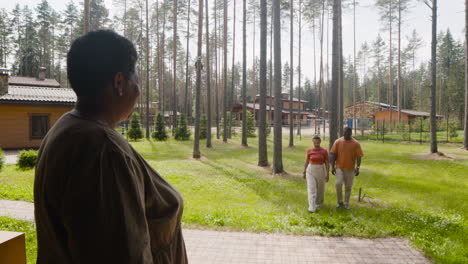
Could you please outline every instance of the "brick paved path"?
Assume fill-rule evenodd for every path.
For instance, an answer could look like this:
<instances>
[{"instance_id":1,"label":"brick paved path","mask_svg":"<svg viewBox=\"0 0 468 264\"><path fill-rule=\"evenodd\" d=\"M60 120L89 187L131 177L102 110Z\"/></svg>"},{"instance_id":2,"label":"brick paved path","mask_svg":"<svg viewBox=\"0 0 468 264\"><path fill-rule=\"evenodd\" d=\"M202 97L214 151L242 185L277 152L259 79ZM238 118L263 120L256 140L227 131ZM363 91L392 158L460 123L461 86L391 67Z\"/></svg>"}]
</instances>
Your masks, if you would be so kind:
<instances>
[{"instance_id":1,"label":"brick paved path","mask_svg":"<svg viewBox=\"0 0 468 264\"><path fill-rule=\"evenodd\" d=\"M289 263L293 264L306 263L338 263L342 264L353 263L376 263L380 264L391 263L431 263L420 252L410 247L409 242L405 239L395 238L361 239L348 237L295 236L275 234L259 234L239 232L224 232L205 230L184 229L183 231L186 243L190 264L223 264L234 263L239 264L262 263L274 264L279 263ZM34 221L33 210L33 204L28 202L0 200L0 216L4 215L29 221Z\"/></svg>"}]
</instances>

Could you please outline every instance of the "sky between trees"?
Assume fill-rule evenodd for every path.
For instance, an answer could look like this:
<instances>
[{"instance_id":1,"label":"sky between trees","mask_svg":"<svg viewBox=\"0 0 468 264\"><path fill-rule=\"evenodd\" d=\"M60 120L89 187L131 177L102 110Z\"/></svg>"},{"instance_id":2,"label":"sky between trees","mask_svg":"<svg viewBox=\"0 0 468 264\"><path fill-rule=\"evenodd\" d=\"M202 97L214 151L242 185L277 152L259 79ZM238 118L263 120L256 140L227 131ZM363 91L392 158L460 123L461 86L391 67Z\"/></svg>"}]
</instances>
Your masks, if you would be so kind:
<instances>
[{"instance_id":1,"label":"sky between trees","mask_svg":"<svg viewBox=\"0 0 468 264\"><path fill-rule=\"evenodd\" d=\"M379 33L386 42L388 37L379 19L379 14L377 9L374 4L376 0L357 0L358 4L356 12L356 42L357 50L366 40L369 44L374 41ZM430 43L431 35L430 10L421 3L416 3L410 10L406 16L405 23L402 34L402 44L403 48L407 44L406 37L415 29L423 40L424 46L418 50L418 63L424 61L430 60ZM464 0L444 0L439 2L439 8L438 27L439 31L450 29L455 40L462 41L464 32ZM303 56L302 69L304 76L312 80L314 71L312 46L313 44L312 31L310 27L305 26L303 32ZM343 53L345 57L352 56L353 52L353 16L352 9L343 9ZM14 0L12 1L0 1L0 7L9 10L13 9L16 4L27 5L33 8L42 0ZM283 64L289 61L289 33L288 25L285 25L282 35L282 60ZM242 10L242 2L238 0L236 4L237 8L236 29L236 35L239 36L236 40L236 47L241 47L242 43L241 33L242 27L242 22L241 18ZM248 26L247 40L248 46L247 56L248 68L251 65L253 52L252 45L252 27ZM69 0L48 0L49 4L57 11L62 11ZM112 0L104 0L106 7L110 9L109 19L120 11L115 8ZM257 25L256 48L256 56L259 56L259 25ZM298 39L295 35L295 52L297 57L298 47ZM316 53L319 57L319 43L317 38L316 49ZM196 54L196 45L192 45L191 54ZM331 46L331 23L330 21L329 41ZM319 68L317 59L316 71L318 75ZM196 21L196 17L192 17L192 23ZM77 4L83 1L73 0ZM288 19L284 19L284 23L289 23ZM259 15L256 22L259 24ZM294 32L297 33L297 24ZM230 9L230 14L232 17L232 9ZM148 0L152 3L156 0ZM181 42L185 46L185 40ZM232 51L228 49L228 54ZM231 27L228 31L232 32ZM331 48L329 52L331 56ZM241 56L239 56L239 63Z\"/></svg>"}]
</instances>

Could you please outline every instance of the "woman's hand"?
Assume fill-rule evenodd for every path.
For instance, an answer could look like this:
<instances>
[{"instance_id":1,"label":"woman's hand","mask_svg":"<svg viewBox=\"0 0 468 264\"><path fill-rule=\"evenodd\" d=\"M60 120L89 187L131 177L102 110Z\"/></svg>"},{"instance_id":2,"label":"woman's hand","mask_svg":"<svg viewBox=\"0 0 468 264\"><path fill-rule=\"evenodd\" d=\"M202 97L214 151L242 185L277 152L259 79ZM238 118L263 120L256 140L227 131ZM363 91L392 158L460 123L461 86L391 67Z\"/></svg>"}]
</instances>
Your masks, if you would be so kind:
<instances>
[{"instance_id":1,"label":"woman's hand","mask_svg":"<svg viewBox=\"0 0 468 264\"><path fill-rule=\"evenodd\" d=\"M303 174L303 179L306 179L306 171L304 171Z\"/></svg>"},{"instance_id":2,"label":"woman's hand","mask_svg":"<svg viewBox=\"0 0 468 264\"><path fill-rule=\"evenodd\" d=\"M325 181L328 182L329 180L329 173L328 171L325 177Z\"/></svg>"}]
</instances>

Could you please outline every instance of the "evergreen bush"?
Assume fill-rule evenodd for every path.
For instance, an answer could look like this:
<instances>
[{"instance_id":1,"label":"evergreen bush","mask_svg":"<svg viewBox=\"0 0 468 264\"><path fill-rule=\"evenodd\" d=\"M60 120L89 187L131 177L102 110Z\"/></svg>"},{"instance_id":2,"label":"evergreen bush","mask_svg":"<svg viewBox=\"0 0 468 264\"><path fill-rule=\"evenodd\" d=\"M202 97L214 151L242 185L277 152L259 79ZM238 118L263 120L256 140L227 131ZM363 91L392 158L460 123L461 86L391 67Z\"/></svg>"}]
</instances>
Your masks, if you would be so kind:
<instances>
[{"instance_id":1,"label":"evergreen bush","mask_svg":"<svg viewBox=\"0 0 468 264\"><path fill-rule=\"evenodd\" d=\"M457 138L458 136L458 134L457 130L458 126L457 122L453 121L451 122L449 122L448 131L449 137L450 139Z\"/></svg>"},{"instance_id":2,"label":"evergreen bush","mask_svg":"<svg viewBox=\"0 0 468 264\"><path fill-rule=\"evenodd\" d=\"M167 140L168 136L167 133L163 116L160 112L159 114L158 112L155 125L155 130L152 135L152 138L158 141L163 141Z\"/></svg>"},{"instance_id":3,"label":"evergreen bush","mask_svg":"<svg viewBox=\"0 0 468 264\"><path fill-rule=\"evenodd\" d=\"M178 123L178 127L174 129L174 138L177 140L183 140L181 141L189 140L190 138L191 133L189 129L188 130L187 120L184 114L180 114Z\"/></svg>"},{"instance_id":4,"label":"evergreen bush","mask_svg":"<svg viewBox=\"0 0 468 264\"><path fill-rule=\"evenodd\" d=\"M207 127L207 117L206 115L202 115L201 117L200 124L200 139L206 139L207 137L208 130Z\"/></svg>"},{"instance_id":5,"label":"evergreen bush","mask_svg":"<svg viewBox=\"0 0 468 264\"><path fill-rule=\"evenodd\" d=\"M4 154L2 149L0 147L0 172L4 166L4 161L5 163L4 158Z\"/></svg>"},{"instance_id":6,"label":"evergreen bush","mask_svg":"<svg viewBox=\"0 0 468 264\"><path fill-rule=\"evenodd\" d=\"M140 120L139 115L136 111L132 115L132 117L130 123L130 128L127 133L128 133L129 138L134 141L143 138L143 132L141 128Z\"/></svg>"},{"instance_id":7,"label":"evergreen bush","mask_svg":"<svg viewBox=\"0 0 468 264\"><path fill-rule=\"evenodd\" d=\"M247 133L247 137L256 137L256 131L255 122L253 114L249 111L247 111L247 122L246 127ZM267 131L269 130L268 127L268 123L267 126Z\"/></svg>"},{"instance_id":8,"label":"evergreen bush","mask_svg":"<svg viewBox=\"0 0 468 264\"><path fill-rule=\"evenodd\" d=\"M34 150L24 150L20 152L17 165L20 169L24 170L31 169L35 167L37 161L38 151Z\"/></svg>"}]
</instances>

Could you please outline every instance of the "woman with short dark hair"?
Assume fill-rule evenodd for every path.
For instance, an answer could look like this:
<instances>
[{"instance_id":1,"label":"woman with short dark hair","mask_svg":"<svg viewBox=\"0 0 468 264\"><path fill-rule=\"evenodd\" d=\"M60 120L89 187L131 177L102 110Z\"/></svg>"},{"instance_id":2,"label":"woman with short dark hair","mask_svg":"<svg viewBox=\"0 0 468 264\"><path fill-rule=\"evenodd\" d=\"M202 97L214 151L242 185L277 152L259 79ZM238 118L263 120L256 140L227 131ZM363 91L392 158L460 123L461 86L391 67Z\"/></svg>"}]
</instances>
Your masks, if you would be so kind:
<instances>
[{"instance_id":1,"label":"woman with short dark hair","mask_svg":"<svg viewBox=\"0 0 468 264\"><path fill-rule=\"evenodd\" d=\"M128 119L132 112L140 91L138 79L135 70L137 55L135 48L129 40L111 31L94 31L74 40L67 57L67 72L70 83L77 96L75 109L61 117L48 133L40 147L35 177L34 196L38 246L37 264L72 263L182 263L188 263L181 228L183 201L181 195L150 166L114 128L118 123Z\"/></svg>"},{"instance_id":2,"label":"woman with short dark hair","mask_svg":"<svg viewBox=\"0 0 468 264\"><path fill-rule=\"evenodd\" d=\"M307 180L308 197L309 209L308 207L309 212L316 212L317 208L323 205L324 199L325 189L325 185L329 178L329 162L328 151L320 146L321 142L321 138L318 136L313 137L313 142L314 146L307 150L306 161L304 167L303 177Z\"/></svg>"}]
</instances>

